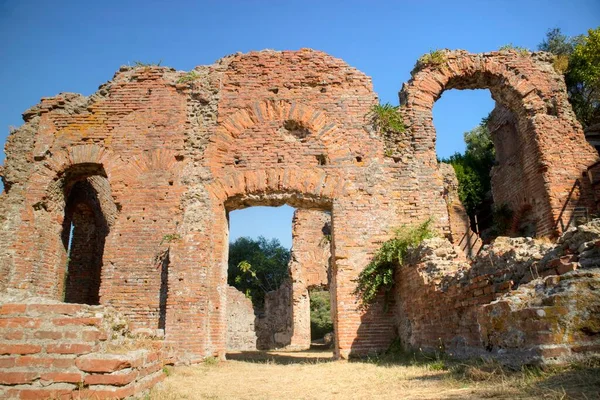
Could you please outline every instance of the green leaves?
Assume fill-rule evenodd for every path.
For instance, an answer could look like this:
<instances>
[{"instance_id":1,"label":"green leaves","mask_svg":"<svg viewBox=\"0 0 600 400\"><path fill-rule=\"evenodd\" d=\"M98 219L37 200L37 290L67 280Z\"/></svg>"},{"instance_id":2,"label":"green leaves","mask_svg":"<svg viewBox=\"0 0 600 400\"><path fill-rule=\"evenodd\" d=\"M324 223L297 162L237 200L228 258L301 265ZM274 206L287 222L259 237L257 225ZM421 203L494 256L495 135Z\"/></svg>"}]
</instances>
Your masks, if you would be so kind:
<instances>
[{"instance_id":1,"label":"green leaves","mask_svg":"<svg viewBox=\"0 0 600 400\"><path fill-rule=\"evenodd\" d=\"M546 39L537 47L541 50L551 52L557 56L553 64L556 70L564 75L570 102L577 118L584 128L600 123L600 27L588 30L588 34L570 38L562 34L558 27L547 32Z\"/></svg>"},{"instance_id":2,"label":"green leaves","mask_svg":"<svg viewBox=\"0 0 600 400\"><path fill-rule=\"evenodd\" d=\"M404 226L396 230L393 238L383 243L381 247L371 261L359 275L356 288L353 294L359 297L362 308L367 308L370 304L374 303L379 293L383 291L387 298L393 287L394 283L394 271L397 266L401 266L404 262L409 250L419 245L424 240L436 236L431 228L431 221L430 219L416 227L408 227Z\"/></svg>"},{"instance_id":3,"label":"green leaves","mask_svg":"<svg viewBox=\"0 0 600 400\"><path fill-rule=\"evenodd\" d=\"M367 116L369 120L377 131L382 134L391 133L402 133L406 130L401 115L399 112L399 106L393 106L388 103L384 104L379 104L372 106Z\"/></svg>"},{"instance_id":4,"label":"green leaves","mask_svg":"<svg viewBox=\"0 0 600 400\"><path fill-rule=\"evenodd\" d=\"M465 154L456 153L447 159L442 159L441 161L452 165L455 171L459 185L458 191L459 197L466 209L469 215L474 215L479 206L483 201L487 194L491 189L491 182L490 173L495 161L495 152L493 143L488 129L486 125L487 118L484 118L481 124L472 130L464 133L464 139L467 145Z\"/></svg>"},{"instance_id":5,"label":"green leaves","mask_svg":"<svg viewBox=\"0 0 600 400\"><path fill-rule=\"evenodd\" d=\"M268 240L263 237L256 239L242 237L230 244L228 266L228 284L245 293L248 298L252 299L254 306L262 307L265 293L279 288L282 283L289 277L289 267L290 251L281 246L277 239Z\"/></svg>"}]
</instances>

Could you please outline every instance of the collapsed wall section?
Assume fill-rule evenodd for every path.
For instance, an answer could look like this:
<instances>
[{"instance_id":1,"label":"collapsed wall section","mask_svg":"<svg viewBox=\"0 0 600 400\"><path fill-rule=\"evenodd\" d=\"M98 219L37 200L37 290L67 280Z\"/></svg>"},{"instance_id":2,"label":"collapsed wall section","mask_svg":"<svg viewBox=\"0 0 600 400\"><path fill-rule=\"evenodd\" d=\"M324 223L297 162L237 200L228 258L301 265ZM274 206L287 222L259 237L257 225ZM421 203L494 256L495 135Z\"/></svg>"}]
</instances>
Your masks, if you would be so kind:
<instances>
[{"instance_id":1,"label":"collapsed wall section","mask_svg":"<svg viewBox=\"0 0 600 400\"><path fill-rule=\"evenodd\" d=\"M466 263L461 252L444 239L428 239L415 251L407 266L401 268L396 275L396 300L399 337L406 346L431 351L444 351L457 357L492 356L512 365L535 363L559 363L574 357L588 356L598 351L600 340L598 303L600 299L600 219L589 224L571 229L562 236L557 245L526 238L499 238L490 246L486 246L472 264Z\"/></svg>"},{"instance_id":2,"label":"collapsed wall section","mask_svg":"<svg viewBox=\"0 0 600 400\"><path fill-rule=\"evenodd\" d=\"M134 336L129 330L127 321L109 307L62 303L39 298L13 298L4 295L0 310L0 397L7 399L60 398L74 397L108 399L143 395L153 386L164 379L163 366L170 362L167 353L162 350L163 342Z\"/></svg>"}]
</instances>

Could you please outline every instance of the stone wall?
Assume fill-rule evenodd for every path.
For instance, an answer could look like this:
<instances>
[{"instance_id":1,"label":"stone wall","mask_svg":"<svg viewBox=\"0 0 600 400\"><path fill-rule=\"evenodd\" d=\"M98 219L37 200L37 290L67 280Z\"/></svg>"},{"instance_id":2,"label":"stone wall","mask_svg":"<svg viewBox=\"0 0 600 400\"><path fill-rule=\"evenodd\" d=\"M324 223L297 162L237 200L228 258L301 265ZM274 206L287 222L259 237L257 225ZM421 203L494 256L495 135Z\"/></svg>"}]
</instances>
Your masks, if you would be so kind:
<instances>
[{"instance_id":1,"label":"stone wall","mask_svg":"<svg viewBox=\"0 0 600 400\"><path fill-rule=\"evenodd\" d=\"M396 276L396 295L398 330L403 343L410 347L433 351L444 350L455 356L493 356L511 364L563 362L570 357L588 355L598 350L600 333L597 329L599 314L597 304L600 300L600 219L589 224L571 229L562 236L556 245L528 238L498 238L491 246L486 246L472 264L466 263L463 254L444 239L432 239L424 242L414 253L409 265L400 269Z\"/></svg>"},{"instance_id":2,"label":"stone wall","mask_svg":"<svg viewBox=\"0 0 600 400\"><path fill-rule=\"evenodd\" d=\"M257 349L257 333L255 325L255 313L252 301L248 298L240 291L234 287L228 286L227 291L227 351L252 351Z\"/></svg>"}]
</instances>

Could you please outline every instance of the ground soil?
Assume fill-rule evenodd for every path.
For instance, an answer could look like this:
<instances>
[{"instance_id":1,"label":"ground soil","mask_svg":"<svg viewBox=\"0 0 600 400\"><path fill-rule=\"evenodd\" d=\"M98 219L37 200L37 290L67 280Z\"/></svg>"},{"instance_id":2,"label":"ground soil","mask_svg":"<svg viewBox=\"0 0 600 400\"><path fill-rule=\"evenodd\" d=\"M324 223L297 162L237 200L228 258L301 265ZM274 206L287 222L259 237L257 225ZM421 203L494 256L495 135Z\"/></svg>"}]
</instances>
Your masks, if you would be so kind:
<instances>
[{"instance_id":1,"label":"ground soil","mask_svg":"<svg viewBox=\"0 0 600 400\"><path fill-rule=\"evenodd\" d=\"M332 353L321 351L293 352L241 352L228 354L228 361L207 360L204 364L186 367L176 367L169 370L167 379L150 393L151 400L190 399L419 399L480 399L484 398L507 399L600 399L600 368L596 365L591 365L548 370L533 368L513 372L494 363L474 362L467 363L429 358L412 357L391 360L387 358L377 357L354 361L332 361Z\"/></svg>"}]
</instances>

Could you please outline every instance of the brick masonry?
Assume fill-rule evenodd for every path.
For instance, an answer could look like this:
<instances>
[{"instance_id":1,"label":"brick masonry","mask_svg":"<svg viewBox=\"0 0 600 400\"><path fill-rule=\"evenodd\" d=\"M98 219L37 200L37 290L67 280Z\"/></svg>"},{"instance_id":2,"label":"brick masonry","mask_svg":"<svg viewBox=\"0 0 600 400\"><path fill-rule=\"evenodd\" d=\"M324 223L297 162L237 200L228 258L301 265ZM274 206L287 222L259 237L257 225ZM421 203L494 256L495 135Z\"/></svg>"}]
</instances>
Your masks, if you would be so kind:
<instances>
[{"instance_id":1,"label":"brick masonry","mask_svg":"<svg viewBox=\"0 0 600 400\"><path fill-rule=\"evenodd\" d=\"M82 398L108 399L142 395L164 378L163 362L169 359L163 351L161 341L143 340L131 335L126 323L114 310L101 306L89 306L78 304L68 304L39 299L16 300L4 297L0 310L0 397L5 399Z\"/></svg>"},{"instance_id":2,"label":"brick masonry","mask_svg":"<svg viewBox=\"0 0 600 400\"><path fill-rule=\"evenodd\" d=\"M398 225L418 223L431 216L441 235L458 238L444 194L444 176L435 159L435 133L430 109L445 89L489 88L495 100L512 113L523 180L518 193L494 188L494 196L500 201L530 206L538 235L556 235L569 221L572 208L594 203L582 173L599 158L587 143L567 101L564 83L551 67L549 56L540 52L525 56L515 51L472 54L463 51L447 52L443 65L418 67L401 91L401 111L408 129L390 140L375 132L365 116L377 101L370 78L335 57L304 48L299 51L267 51L230 55L209 66L196 67L191 74L163 67L123 67L90 98L68 93L45 99L24 113L25 124L9 136L6 146L7 161L2 170L5 188L1 198L0 263L0 289L18 288L34 295L59 300L68 299L112 306L128 318L134 328L165 329L165 342L178 353L179 361L195 362L226 351L228 211L250 206L289 204L294 207L332 213L330 286L338 357L384 350L396 334L396 323L380 305L359 313L354 295L355 278ZM79 230L96 238L90 254L74 251L71 274L64 282L68 248L78 249ZM493 174L498 188L511 179L502 162ZM77 272L84 259L93 259L89 270ZM73 224L73 244L65 232ZM97 270L91 265L101 265L98 294Z\"/></svg>"}]
</instances>

